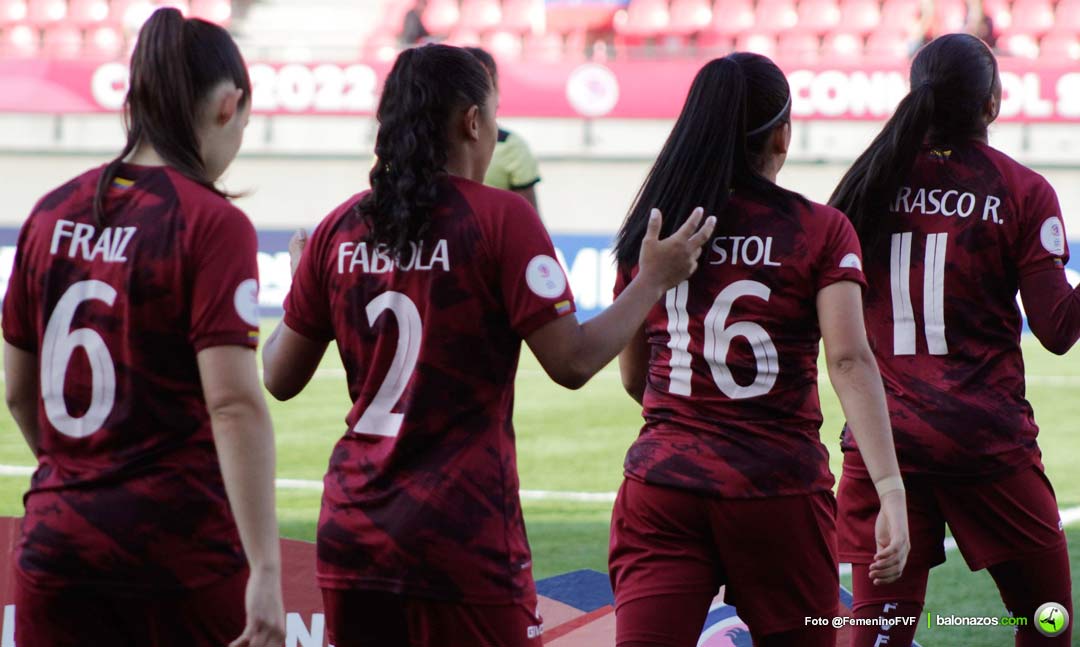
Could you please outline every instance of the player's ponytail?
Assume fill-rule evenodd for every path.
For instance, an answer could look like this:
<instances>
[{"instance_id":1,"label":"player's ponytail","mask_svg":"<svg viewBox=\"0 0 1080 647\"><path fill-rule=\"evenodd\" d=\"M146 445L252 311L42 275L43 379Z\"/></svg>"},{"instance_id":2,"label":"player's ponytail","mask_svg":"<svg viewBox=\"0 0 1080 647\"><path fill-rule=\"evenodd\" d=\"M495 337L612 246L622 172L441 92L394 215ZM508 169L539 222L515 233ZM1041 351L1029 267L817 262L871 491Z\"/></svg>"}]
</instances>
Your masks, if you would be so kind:
<instances>
[{"instance_id":1,"label":"player's ponytail","mask_svg":"<svg viewBox=\"0 0 1080 647\"><path fill-rule=\"evenodd\" d=\"M790 120L791 94L784 74L766 57L749 53L735 53L726 57L709 61L696 75L681 113L638 194L618 235L615 253L620 266L629 267L636 264L651 209L658 208L665 214L661 236L665 236L678 229L697 206L703 206L707 214L722 216L732 190L745 190L781 208L800 196L780 188L758 172L769 134Z\"/></svg>"},{"instance_id":2,"label":"player's ponytail","mask_svg":"<svg viewBox=\"0 0 1080 647\"><path fill-rule=\"evenodd\" d=\"M450 145L448 129L455 114L474 105L485 111L492 84L489 74L475 57L461 48L434 44L402 51L386 79L377 112L379 126L375 146L376 164L369 174L371 190L357 205L357 213L368 223L370 241L385 246L391 255L397 256L407 249L410 241L420 240L426 234L432 213L439 199L441 178L445 177Z\"/></svg>"},{"instance_id":3,"label":"player's ponytail","mask_svg":"<svg viewBox=\"0 0 1080 647\"><path fill-rule=\"evenodd\" d=\"M913 61L910 75L911 89L876 138L846 173L832 195L829 204L844 212L850 219L866 250L871 249L881 234L880 222L912 168L924 144L944 145L969 139L986 132L983 114L997 78L997 63L988 47L975 37L965 34L950 34L936 39L920 50Z\"/></svg>"},{"instance_id":4,"label":"player's ponytail","mask_svg":"<svg viewBox=\"0 0 1080 647\"><path fill-rule=\"evenodd\" d=\"M126 143L120 154L107 165L99 180L94 203L94 214L99 224L104 222L106 214L106 197L122 162L141 144L152 146L166 163L190 179L221 195L226 195L216 188L202 157L196 126L202 100L222 81L231 81L244 92L240 105L251 99L251 86L246 67L238 48L227 31L217 25L198 19L186 19L176 8L161 8L154 12L141 28L131 61L129 87L125 100Z\"/></svg>"}]
</instances>

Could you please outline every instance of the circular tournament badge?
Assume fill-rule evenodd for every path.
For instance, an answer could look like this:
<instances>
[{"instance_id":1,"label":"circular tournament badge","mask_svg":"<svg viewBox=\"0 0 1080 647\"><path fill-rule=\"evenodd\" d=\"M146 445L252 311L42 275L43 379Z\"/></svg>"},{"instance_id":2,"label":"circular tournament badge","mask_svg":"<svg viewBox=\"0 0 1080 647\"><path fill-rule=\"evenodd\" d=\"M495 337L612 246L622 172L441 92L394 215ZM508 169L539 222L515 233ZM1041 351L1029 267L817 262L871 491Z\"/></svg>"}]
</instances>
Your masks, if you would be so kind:
<instances>
[{"instance_id":1,"label":"circular tournament badge","mask_svg":"<svg viewBox=\"0 0 1080 647\"><path fill-rule=\"evenodd\" d=\"M610 69L598 63L585 63L574 69L567 80L566 96L573 109L585 117L601 117L610 113L618 103L620 93L618 80Z\"/></svg>"},{"instance_id":2,"label":"circular tournament badge","mask_svg":"<svg viewBox=\"0 0 1080 647\"><path fill-rule=\"evenodd\" d=\"M558 262L552 257L545 255L540 255L533 258L528 264L525 277L527 285L534 294L543 298L552 299L559 297L565 292L567 284L566 276Z\"/></svg>"}]
</instances>

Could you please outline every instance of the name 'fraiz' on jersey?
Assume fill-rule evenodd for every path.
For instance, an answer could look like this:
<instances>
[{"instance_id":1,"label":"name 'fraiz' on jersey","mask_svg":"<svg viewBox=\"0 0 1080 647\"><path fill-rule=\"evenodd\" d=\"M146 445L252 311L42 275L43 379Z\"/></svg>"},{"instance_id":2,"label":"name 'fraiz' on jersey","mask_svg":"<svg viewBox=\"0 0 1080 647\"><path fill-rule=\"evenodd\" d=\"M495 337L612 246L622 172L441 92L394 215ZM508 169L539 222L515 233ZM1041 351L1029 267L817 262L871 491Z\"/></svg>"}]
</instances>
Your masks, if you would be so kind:
<instances>
[{"instance_id":1,"label":"name 'fraiz' on jersey","mask_svg":"<svg viewBox=\"0 0 1080 647\"><path fill-rule=\"evenodd\" d=\"M920 213L924 215L941 215L947 217L957 216L961 218L967 218L977 213L981 214L981 220L1001 224L1005 221L997 215L1001 199L993 195L986 195L980 206L980 199L973 193L950 189L936 188L932 189L903 186L898 191L897 195L889 209L894 213Z\"/></svg>"},{"instance_id":2,"label":"name 'fraiz' on jersey","mask_svg":"<svg viewBox=\"0 0 1080 647\"><path fill-rule=\"evenodd\" d=\"M450 271L447 240L439 239L430 251L426 250L424 242L408 242L410 252L402 254L400 258L396 259L389 255L387 246L380 244L369 250L368 242L344 242L339 245L337 269L339 274L358 272L374 274L387 273L395 270L406 271L431 271L437 267L445 272Z\"/></svg>"},{"instance_id":3,"label":"name 'fraiz' on jersey","mask_svg":"<svg viewBox=\"0 0 1080 647\"><path fill-rule=\"evenodd\" d=\"M126 262L125 250L136 232L136 227L104 227L96 243L91 247L96 228L89 224L62 220L58 220L55 226L51 242L50 253L54 255L59 254L66 238L66 255L73 259L77 254L86 261L92 261L100 257L105 263L115 263Z\"/></svg>"}]
</instances>

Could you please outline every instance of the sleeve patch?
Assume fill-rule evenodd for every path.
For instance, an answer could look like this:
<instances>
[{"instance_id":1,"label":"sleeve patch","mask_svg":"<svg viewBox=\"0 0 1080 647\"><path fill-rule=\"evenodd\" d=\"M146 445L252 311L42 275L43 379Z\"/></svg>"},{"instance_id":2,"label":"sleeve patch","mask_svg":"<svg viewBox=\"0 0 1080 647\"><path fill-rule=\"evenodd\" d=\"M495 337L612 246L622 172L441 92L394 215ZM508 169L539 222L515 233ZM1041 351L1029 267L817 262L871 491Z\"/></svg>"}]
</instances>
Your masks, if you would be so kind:
<instances>
[{"instance_id":1,"label":"sleeve patch","mask_svg":"<svg viewBox=\"0 0 1080 647\"><path fill-rule=\"evenodd\" d=\"M839 265L840 268L844 269L848 268L862 270L862 264L857 254L853 253L849 253L843 257Z\"/></svg>"},{"instance_id":2,"label":"sleeve patch","mask_svg":"<svg viewBox=\"0 0 1080 647\"><path fill-rule=\"evenodd\" d=\"M557 298L565 292L567 284L566 276L561 267L555 259L547 255L538 255L531 260L526 269L526 284L533 293L542 298L551 299Z\"/></svg>"},{"instance_id":3,"label":"sleeve patch","mask_svg":"<svg viewBox=\"0 0 1080 647\"><path fill-rule=\"evenodd\" d=\"M238 285L234 295L234 306L239 317L246 323L257 327L259 323L258 290L258 281L252 277L243 281Z\"/></svg>"},{"instance_id":4,"label":"sleeve patch","mask_svg":"<svg viewBox=\"0 0 1080 647\"><path fill-rule=\"evenodd\" d=\"M1065 246L1062 223L1058 217L1054 216L1045 220L1041 226L1040 235L1041 245L1050 253L1059 256L1063 255L1065 251Z\"/></svg>"}]
</instances>

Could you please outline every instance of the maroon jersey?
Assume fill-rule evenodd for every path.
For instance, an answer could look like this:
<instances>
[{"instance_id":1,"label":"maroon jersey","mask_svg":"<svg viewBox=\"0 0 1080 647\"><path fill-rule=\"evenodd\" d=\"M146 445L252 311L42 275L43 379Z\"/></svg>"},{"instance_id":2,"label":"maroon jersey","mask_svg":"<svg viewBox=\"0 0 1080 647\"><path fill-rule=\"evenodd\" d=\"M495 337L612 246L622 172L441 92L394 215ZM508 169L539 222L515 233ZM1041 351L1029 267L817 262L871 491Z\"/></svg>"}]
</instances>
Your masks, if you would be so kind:
<instances>
[{"instance_id":1,"label":"maroon jersey","mask_svg":"<svg viewBox=\"0 0 1080 647\"><path fill-rule=\"evenodd\" d=\"M1020 347L1022 320L1016 299L1020 278L1041 272L1062 273L1069 254L1057 196L1044 178L984 144L973 142L946 150L925 149L882 219L881 239L867 250L866 321L885 384L899 461L903 471L955 475L983 475L1011 470L1040 461L1033 410L1025 397L1024 367ZM844 450L855 449L854 439L845 431ZM848 461L857 473L864 470L855 454Z\"/></svg>"},{"instance_id":2,"label":"maroon jersey","mask_svg":"<svg viewBox=\"0 0 1080 647\"><path fill-rule=\"evenodd\" d=\"M366 242L369 230L355 210L357 195L332 212L315 230L304 253L285 306L285 325L314 341L337 340L353 405L346 418L347 430L331 454L318 531L318 578L323 588L380 590L480 604L510 604L534 597L531 563L520 506L512 417L515 375L522 339L549 322L575 310L565 274L555 259L553 246L537 215L521 197L456 177L443 182L428 234L394 261L383 247Z\"/></svg>"},{"instance_id":3,"label":"maroon jersey","mask_svg":"<svg viewBox=\"0 0 1080 647\"><path fill-rule=\"evenodd\" d=\"M793 495L828 490L833 482L827 451L818 439L821 417L817 386L817 360L820 337L815 295L828 285L844 280L863 284L859 243L851 226L841 212L822 205L793 202L786 214L736 194L718 224L718 229L695 274L667 294L649 313L644 327L651 350L644 401L645 426L626 456L625 475L631 479L733 498ZM630 276L623 270L616 284L616 294L624 288Z\"/></svg>"},{"instance_id":4,"label":"maroon jersey","mask_svg":"<svg viewBox=\"0 0 1080 647\"><path fill-rule=\"evenodd\" d=\"M34 586L167 590L199 588L239 570L246 564L224 489L196 361L196 352L217 345L255 346L258 338L256 235L246 216L222 198L168 168L124 165L109 195L106 225L96 225L91 206L101 169L91 170L41 199L22 229L3 311L3 335L10 344L38 356L40 367L40 461L25 499L26 512L16 565Z\"/></svg>"}]
</instances>

